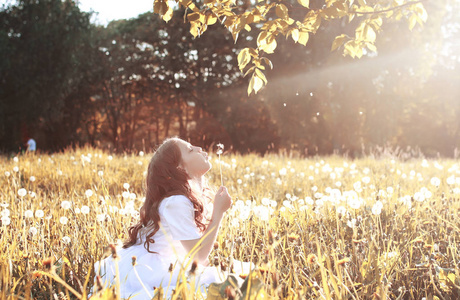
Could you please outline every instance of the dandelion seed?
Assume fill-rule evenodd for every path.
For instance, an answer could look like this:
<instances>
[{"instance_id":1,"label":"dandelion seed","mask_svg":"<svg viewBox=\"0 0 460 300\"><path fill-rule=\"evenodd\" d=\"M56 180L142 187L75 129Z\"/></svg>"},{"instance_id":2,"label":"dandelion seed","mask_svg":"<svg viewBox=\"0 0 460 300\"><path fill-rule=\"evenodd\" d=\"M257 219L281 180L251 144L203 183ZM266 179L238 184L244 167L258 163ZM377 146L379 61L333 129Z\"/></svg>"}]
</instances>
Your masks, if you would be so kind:
<instances>
[{"instance_id":1,"label":"dandelion seed","mask_svg":"<svg viewBox=\"0 0 460 300\"><path fill-rule=\"evenodd\" d=\"M439 187L439 186L441 182L442 181L438 178L436 177L432 177L430 181L433 186Z\"/></svg>"},{"instance_id":2,"label":"dandelion seed","mask_svg":"<svg viewBox=\"0 0 460 300\"><path fill-rule=\"evenodd\" d=\"M30 233L33 237L34 236L36 235L38 231L37 228L33 227L30 227L29 231L29 235Z\"/></svg>"},{"instance_id":3,"label":"dandelion seed","mask_svg":"<svg viewBox=\"0 0 460 300\"><path fill-rule=\"evenodd\" d=\"M280 176L284 176L288 173L287 172L286 168L283 168L279 170L279 174Z\"/></svg>"},{"instance_id":4,"label":"dandelion seed","mask_svg":"<svg viewBox=\"0 0 460 300\"><path fill-rule=\"evenodd\" d=\"M109 162L110 161L114 160L113 159L113 158L110 154L108 157Z\"/></svg>"},{"instance_id":5,"label":"dandelion seed","mask_svg":"<svg viewBox=\"0 0 460 300\"><path fill-rule=\"evenodd\" d=\"M98 214L96 217L97 221L100 222L104 222L106 218L106 216L103 212L102 214ZM120 209L120 214L122 210L123 209Z\"/></svg>"},{"instance_id":6,"label":"dandelion seed","mask_svg":"<svg viewBox=\"0 0 460 300\"><path fill-rule=\"evenodd\" d=\"M68 218L64 216L60 218L60 222L62 225L66 225L68 222Z\"/></svg>"},{"instance_id":7,"label":"dandelion seed","mask_svg":"<svg viewBox=\"0 0 460 300\"><path fill-rule=\"evenodd\" d=\"M123 186L124 189L129 190L130 186L130 184L128 183L124 183Z\"/></svg>"},{"instance_id":8,"label":"dandelion seed","mask_svg":"<svg viewBox=\"0 0 460 300\"><path fill-rule=\"evenodd\" d=\"M354 228L356 225L356 219L353 218L353 219L347 221L347 226L351 228Z\"/></svg>"},{"instance_id":9,"label":"dandelion seed","mask_svg":"<svg viewBox=\"0 0 460 300\"><path fill-rule=\"evenodd\" d=\"M1 220L2 226L6 226L10 225L11 221L9 217L7 216L3 216L0 220Z\"/></svg>"},{"instance_id":10,"label":"dandelion seed","mask_svg":"<svg viewBox=\"0 0 460 300\"><path fill-rule=\"evenodd\" d=\"M32 182L33 182L37 179L33 176L32 176L28 179Z\"/></svg>"},{"instance_id":11,"label":"dandelion seed","mask_svg":"<svg viewBox=\"0 0 460 300\"><path fill-rule=\"evenodd\" d=\"M35 213L35 217L38 218L43 218L44 216L44 214L43 210L36 210Z\"/></svg>"},{"instance_id":12,"label":"dandelion seed","mask_svg":"<svg viewBox=\"0 0 460 300\"><path fill-rule=\"evenodd\" d=\"M382 207L376 203L376 204L373 205L372 209L372 213L375 215L380 215L381 213Z\"/></svg>"},{"instance_id":13,"label":"dandelion seed","mask_svg":"<svg viewBox=\"0 0 460 300\"><path fill-rule=\"evenodd\" d=\"M65 244L69 244L71 242L71 238L69 236L65 236L62 238L62 242Z\"/></svg>"},{"instance_id":14,"label":"dandelion seed","mask_svg":"<svg viewBox=\"0 0 460 300\"><path fill-rule=\"evenodd\" d=\"M8 177L11 175L10 172L6 171L5 172L5 176Z\"/></svg>"},{"instance_id":15,"label":"dandelion seed","mask_svg":"<svg viewBox=\"0 0 460 300\"><path fill-rule=\"evenodd\" d=\"M22 188L18 190L18 195L21 197L23 197L27 195L27 190L23 188Z\"/></svg>"},{"instance_id":16,"label":"dandelion seed","mask_svg":"<svg viewBox=\"0 0 460 300\"><path fill-rule=\"evenodd\" d=\"M421 202L425 201L425 196L420 192L416 192L414 195L414 199L419 202Z\"/></svg>"},{"instance_id":17,"label":"dandelion seed","mask_svg":"<svg viewBox=\"0 0 460 300\"><path fill-rule=\"evenodd\" d=\"M93 194L93 191L90 189L86 190L85 193L86 197L90 198Z\"/></svg>"},{"instance_id":18,"label":"dandelion seed","mask_svg":"<svg viewBox=\"0 0 460 300\"><path fill-rule=\"evenodd\" d=\"M262 198L261 202L262 202L263 205L268 206L269 206L271 202L270 199L266 198Z\"/></svg>"},{"instance_id":19,"label":"dandelion seed","mask_svg":"<svg viewBox=\"0 0 460 300\"><path fill-rule=\"evenodd\" d=\"M19 158L15 156L13 159L13 161L17 163L19 160L17 159Z\"/></svg>"},{"instance_id":20,"label":"dandelion seed","mask_svg":"<svg viewBox=\"0 0 460 300\"><path fill-rule=\"evenodd\" d=\"M32 211L30 210L26 210L24 213L25 218L33 218L34 215Z\"/></svg>"},{"instance_id":21,"label":"dandelion seed","mask_svg":"<svg viewBox=\"0 0 460 300\"><path fill-rule=\"evenodd\" d=\"M62 207L65 211L66 210L70 209L71 205L71 202L65 200L61 202L61 209Z\"/></svg>"},{"instance_id":22,"label":"dandelion seed","mask_svg":"<svg viewBox=\"0 0 460 300\"><path fill-rule=\"evenodd\" d=\"M144 156L144 152L142 151L140 151L139 154L139 156L143 157Z\"/></svg>"}]
</instances>

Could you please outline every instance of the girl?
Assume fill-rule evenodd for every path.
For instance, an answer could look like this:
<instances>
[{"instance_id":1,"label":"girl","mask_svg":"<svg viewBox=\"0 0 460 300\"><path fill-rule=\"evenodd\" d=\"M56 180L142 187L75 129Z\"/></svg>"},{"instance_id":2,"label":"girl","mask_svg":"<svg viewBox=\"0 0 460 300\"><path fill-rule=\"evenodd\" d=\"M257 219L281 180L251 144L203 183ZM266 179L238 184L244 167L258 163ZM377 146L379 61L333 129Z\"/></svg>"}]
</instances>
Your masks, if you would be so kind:
<instances>
[{"instance_id":1,"label":"girl","mask_svg":"<svg viewBox=\"0 0 460 300\"><path fill-rule=\"evenodd\" d=\"M201 148L192 145L178 138L169 138L157 150L149 163L146 184L146 199L140 210L140 221L128 229L129 237L117 254L118 258L114 260L112 256L96 264L96 272L101 275L103 282L107 285L115 284L116 266L117 262L119 276L121 297L135 299L151 299L154 293L154 288L162 286L168 294L175 288L179 272L185 265L188 259L198 262L199 267L195 273L198 285L204 287L214 282L221 282L224 278L215 267L208 267L208 257L213 247L223 215L232 206L232 200L225 187L220 187L214 198L212 215L209 223L205 216L204 201L209 193L204 176L211 168L207 153L203 152ZM240 263L235 264L235 268L245 268L244 272L249 272L250 265L246 262L244 266ZM196 247L195 255L189 258L189 252Z\"/></svg>"}]
</instances>

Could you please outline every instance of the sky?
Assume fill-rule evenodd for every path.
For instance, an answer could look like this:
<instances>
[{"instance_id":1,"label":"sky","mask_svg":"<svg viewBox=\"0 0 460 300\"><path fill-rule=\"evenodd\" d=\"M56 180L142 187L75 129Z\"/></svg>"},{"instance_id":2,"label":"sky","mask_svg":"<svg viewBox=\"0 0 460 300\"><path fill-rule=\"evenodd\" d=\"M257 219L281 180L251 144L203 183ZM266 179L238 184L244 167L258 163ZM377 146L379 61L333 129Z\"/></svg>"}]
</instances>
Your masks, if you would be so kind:
<instances>
[{"instance_id":1,"label":"sky","mask_svg":"<svg viewBox=\"0 0 460 300\"><path fill-rule=\"evenodd\" d=\"M153 4L154 0L132 0L128 1L124 0L76 0L81 10L87 12L92 10L96 13L91 20L94 23L101 25L107 25L110 21L120 19L127 19L136 17L140 14L144 13L148 11L153 11ZM13 0L0 0L0 7L4 4L11 4L16 2Z\"/></svg>"},{"instance_id":2,"label":"sky","mask_svg":"<svg viewBox=\"0 0 460 300\"><path fill-rule=\"evenodd\" d=\"M92 21L98 24L103 25L107 25L110 21L120 19L127 19L136 17L140 14L149 11L153 11L153 0L133 0L129 1L123 0L76 0L79 6L82 11L88 11L92 10L98 14L93 17Z\"/></svg>"}]
</instances>

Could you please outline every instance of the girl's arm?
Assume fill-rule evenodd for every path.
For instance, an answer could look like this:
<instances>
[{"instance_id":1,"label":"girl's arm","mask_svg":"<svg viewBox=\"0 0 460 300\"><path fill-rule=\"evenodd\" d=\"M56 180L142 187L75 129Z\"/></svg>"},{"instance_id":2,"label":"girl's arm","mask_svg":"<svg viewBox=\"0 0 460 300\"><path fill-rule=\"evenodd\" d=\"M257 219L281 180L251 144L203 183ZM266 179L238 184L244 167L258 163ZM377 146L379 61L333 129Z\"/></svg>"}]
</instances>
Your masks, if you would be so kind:
<instances>
[{"instance_id":1,"label":"girl's arm","mask_svg":"<svg viewBox=\"0 0 460 300\"><path fill-rule=\"evenodd\" d=\"M226 187L222 186L219 189L215 197L213 211L211 221L204 233L205 239L186 240L182 240L181 242L186 251L190 251L192 249L199 243L200 243L198 251L194 257L200 264L206 264L209 255L214 245L217 235L218 229L220 225L223 215L232 205L232 201Z\"/></svg>"}]
</instances>

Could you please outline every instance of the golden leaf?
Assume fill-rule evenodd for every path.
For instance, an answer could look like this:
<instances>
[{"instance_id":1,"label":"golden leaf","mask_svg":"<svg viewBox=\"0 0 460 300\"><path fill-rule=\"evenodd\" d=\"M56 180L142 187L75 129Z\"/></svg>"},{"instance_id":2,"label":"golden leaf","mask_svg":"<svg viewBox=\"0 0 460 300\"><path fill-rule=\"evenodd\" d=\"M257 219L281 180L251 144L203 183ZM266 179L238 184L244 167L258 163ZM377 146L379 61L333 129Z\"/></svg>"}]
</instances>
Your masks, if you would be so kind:
<instances>
[{"instance_id":1,"label":"golden leaf","mask_svg":"<svg viewBox=\"0 0 460 300\"><path fill-rule=\"evenodd\" d=\"M173 10L172 8L168 6L168 8L167 12L163 15L163 19L165 22L169 22L172 18L173 14Z\"/></svg>"},{"instance_id":2,"label":"golden leaf","mask_svg":"<svg viewBox=\"0 0 460 300\"><path fill-rule=\"evenodd\" d=\"M296 28L292 30L291 33L292 39L295 40L293 41L297 43L299 39L299 30Z\"/></svg>"},{"instance_id":3,"label":"golden leaf","mask_svg":"<svg viewBox=\"0 0 460 300\"><path fill-rule=\"evenodd\" d=\"M346 40L348 37L344 34L341 35L336 37L332 45L331 51L333 51L343 45Z\"/></svg>"},{"instance_id":4,"label":"golden leaf","mask_svg":"<svg viewBox=\"0 0 460 300\"><path fill-rule=\"evenodd\" d=\"M249 48L246 48L242 50L241 51L238 55L238 64L239 66L241 72L251 60L251 56L249 54Z\"/></svg>"},{"instance_id":5,"label":"golden leaf","mask_svg":"<svg viewBox=\"0 0 460 300\"><path fill-rule=\"evenodd\" d=\"M278 4L276 7L276 14L279 18L283 19L287 19L289 18L288 14L288 10L286 6L283 4Z\"/></svg>"},{"instance_id":6,"label":"golden leaf","mask_svg":"<svg viewBox=\"0 0 460 300\"><path fill-rule=\"evenodd\" d=\"M261 70L257 68L255 70L256 76L257 76L265 83L263 84L267 84L267 80L265 75L261 72L263 71L259 71Z\"/></svg>"},{"instance_id":7,"label":"golden leaf","mask_svg":"<svg viewBox=\"0 0 460 300\"><path fill-rule=\"evenodd\" d=\"M303 45L306 46L307 43L309 39L309 33L305 31L301 32L299 34L298 44L299 43Z\"/></svg>"},{"instance_id":8,"label":"golden leaf","mask_svg":"<svg viewBox=\"0 0 460 300\"><path fill-rule=\"evenodd\" d=\"M297 0L299 4L307 8L309 8L309 0Z\"/></svg>"}]
</instances>

